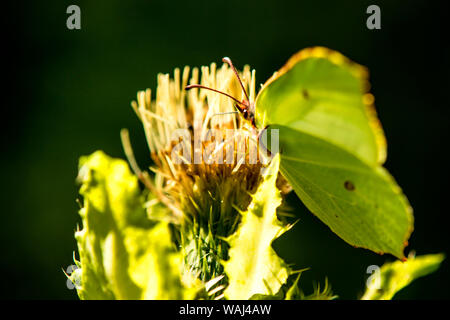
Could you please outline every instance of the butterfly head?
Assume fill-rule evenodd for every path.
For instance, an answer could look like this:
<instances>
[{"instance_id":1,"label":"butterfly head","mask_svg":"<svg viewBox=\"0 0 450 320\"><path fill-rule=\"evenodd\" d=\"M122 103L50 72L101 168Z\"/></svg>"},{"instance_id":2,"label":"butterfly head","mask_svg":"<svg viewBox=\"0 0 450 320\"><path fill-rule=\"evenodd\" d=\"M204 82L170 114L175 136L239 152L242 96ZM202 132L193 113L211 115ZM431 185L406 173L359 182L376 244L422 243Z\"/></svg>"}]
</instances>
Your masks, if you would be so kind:
<instances>
[{"instance_id":1,"label":"butterfly head","mask_svg":"<svg viewBox=\"0 0 450 320\"><path fill-rule=\"evenodd\" d=\"M243 84L238 73L233 64L230 58L224 57L222 60L223 62L228 64L235 74L240 85L243 91L245 98L241 101L234 97L224 92L204 86L196 84L186 86L185 89L187 90L195 88L198 88L210 90L226 96L230 98L235 101L235 105L238 110L241 114L243 118L251 123L253 127L256 127L254 110L255 110L254 102L251 102Z\"/></svg>"},{"instance_id":2,"label":"butterfly head","mask_svg":"<svg viewBox=\"0 0 450 320\"><path fill-rule=\"evenodd\" d=\"M238 110L241 114L244 119L248 121L250 121L253 126L256 126L255 122L254 109L254 105L247 100L244 99L240 104L237 104L235 105Z\"/></svg>"}]
</instances>

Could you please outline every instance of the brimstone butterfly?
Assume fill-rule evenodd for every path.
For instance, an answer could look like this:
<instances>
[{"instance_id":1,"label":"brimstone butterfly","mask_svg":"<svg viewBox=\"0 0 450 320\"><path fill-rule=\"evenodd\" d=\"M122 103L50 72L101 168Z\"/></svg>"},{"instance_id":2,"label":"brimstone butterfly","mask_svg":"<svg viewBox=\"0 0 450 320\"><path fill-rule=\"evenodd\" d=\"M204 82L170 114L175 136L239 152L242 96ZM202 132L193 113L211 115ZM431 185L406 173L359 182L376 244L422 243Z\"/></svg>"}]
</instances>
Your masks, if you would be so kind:
<instances>
[{"instance_id":1,"label":"brimstone butterfly","mask_svg":"<svg viewBox=\"0 0 450 320\"><path fill-rule=\"evenodd\" d=\"M353 246L366 248L379 253L389 253L399 258L404 258L403 252L413 228L412 209L396 182L382 166L386 158L386 141L373 105L373 97L369 92L368 72L365 68L349 60L339 53L322 47L315 47L302 50L290 58L286 64L263 85L254 102L250 101L234 67L228 58L223 59L236 73L246 98L242 102L225 93L198 85L190 85L186 89L197 87L212 90L228 96L235 101L244 118L260 129L279 129L280 157L280 169L306 207L343 239Z\"/></svg>"}]
</instances>

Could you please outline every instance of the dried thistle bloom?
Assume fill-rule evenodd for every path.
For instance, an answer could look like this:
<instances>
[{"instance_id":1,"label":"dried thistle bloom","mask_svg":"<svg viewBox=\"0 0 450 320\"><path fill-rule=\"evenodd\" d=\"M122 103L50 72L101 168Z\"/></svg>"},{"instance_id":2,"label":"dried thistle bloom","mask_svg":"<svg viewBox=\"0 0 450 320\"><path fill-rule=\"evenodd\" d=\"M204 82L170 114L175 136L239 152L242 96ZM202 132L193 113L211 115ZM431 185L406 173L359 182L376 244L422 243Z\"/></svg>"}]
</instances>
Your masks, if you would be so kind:
<instances>
[{"instance_id":1,"label":"dried thistle bloom","mask_svg":"<svg viewBox=\"0 0 450 320\"><path fill-rule=\"evenodd\" d=\"M204 86L223 91L240 100L244 98L244 93L232 70L225 63L219 70L213 62L210 67L194 68L191 73L189 67L185 67L182 73L176 68L172 80L167 73L158 75L158 84L156 92L156 99L152 101L150 89L139 92L137 102L133 100L132 105L143 124L152 159L155 165L151 170L155 172L155 183L154 190L160 200L171 208L171 221L175 223L178 242L185 252L185 261L188 267L203 280L208 280L223 273L220 261L227 258L226 244L221 238L227 237L235 231L240 218L239 212L246 209L261 179L260 170L264 167L266 156L258 147L258 130L236 113L233 100L217 93L202 89L185 90L186 85L199 83ZM241 76L245 88L253 101L255 96L255 72L250 70L250 66L245 66Z\"/></svg>"}]
</instances>

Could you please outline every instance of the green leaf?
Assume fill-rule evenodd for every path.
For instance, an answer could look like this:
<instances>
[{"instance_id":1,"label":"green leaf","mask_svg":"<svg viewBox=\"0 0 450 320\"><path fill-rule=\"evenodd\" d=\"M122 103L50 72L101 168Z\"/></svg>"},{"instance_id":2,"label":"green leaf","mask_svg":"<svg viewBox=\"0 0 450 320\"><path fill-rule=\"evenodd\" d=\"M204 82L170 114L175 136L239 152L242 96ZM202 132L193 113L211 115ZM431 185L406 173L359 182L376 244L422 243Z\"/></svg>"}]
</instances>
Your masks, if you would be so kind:
<instances>
[{"instance_id":1,"label":"green leaf","mask_svg":"<svg viewBox=\"0 0 450 320\"><path fill-rule=\"evenodd\" d=\"M80 261L76 263L81 268L74 274L73 278L81 278L81 286L77 289L80 299L189 299L194 297L197 288L188 289L181 279L182 258L180 253L176 252L171 240L167 222L154 222L148 219L143 197L139 189L137 179L130 171L126 162L119 159L112 159L99 150L91 155L80 159L79 181L81 182L80 194L84 197L84 206L80 211L83 223L83 229L76 232Z\"/></svg>"},{"instance_id":2,"label":"green leaf","mask_svg":"<svg viewBox=\"0 0 450 320\"><path fill-rule=\"evenodd\" d=\"M224 262L224 268L229 280L229 284L225 291L225 298L242 300L263 295L275 295L288 277L288 271L282 259L278 257L272 246L272 242L288 229L277 219L276 210L281 203L280 191L275 187L279 166L279 156L276 156L266 170L263 180L253 196L247 211L242 212L242 219L236 232L227 240L230 246L229 253L230 259Z\"/></svg>"},{"instance_id":3,"label":"green leaf","mask_svg":"<svg viewBox=\"0 0 450 320\"><path fill-rule=\"evenodd\" d=\"M376 275L370 276L372 277L371 282L361 299L364 300L390 300L396 293L416 279L427 275L437 270L445 257L443 254L431 254L417 257L410 257L406 262L396 261L392 263L387 263L382 266L379 272L379 288L376 284Z\"/></svg>"},{"instance_id":4,"label":"green leaf","mask_svg":"<svg viewBox=\"0 0 450 320\"><path fill-rule=\"evenodd\" d=\"M389 253L399 258L404 258L403 252L413 228L412 210L407 200L394 180L382 166L386 155L386 145L384 135L372 105L372 96L365 93L368 85L367 72L363 67L351 62L340 54L324 48L314 48L301 51L290 59L287 64L266 83L256 99L256 119L260 128L267 125L269 129L280 129L279 136L281 159L280 170L300 198L310 210L339 236L353 246L366 248L379 253Z\"/></svg>"}]
</instances>

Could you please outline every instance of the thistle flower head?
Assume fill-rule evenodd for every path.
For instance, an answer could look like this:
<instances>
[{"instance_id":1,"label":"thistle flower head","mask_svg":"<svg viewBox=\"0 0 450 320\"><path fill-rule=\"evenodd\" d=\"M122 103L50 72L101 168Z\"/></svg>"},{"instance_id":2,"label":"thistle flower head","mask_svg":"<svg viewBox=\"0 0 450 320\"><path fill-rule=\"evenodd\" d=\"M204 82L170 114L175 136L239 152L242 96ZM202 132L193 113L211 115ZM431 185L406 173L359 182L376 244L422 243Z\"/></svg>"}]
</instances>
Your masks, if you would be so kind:
<instances>
[{"instance_id":1,"label":"thistle flower head","mask_svg":"<svg viewBox=\"0 0 450 320\"><path fill-rule=\"evenodd\" d=\"M250 194L256 190L261 177L260 172L266 163L267 155L258 145L258 130L237 112L232 99L212 91L198 88L186 91L185 87L189 84L198 84L227 93L240 101L244 99L245 95L232 69L225 63L219 69L214 62L209 67L195 68L184 67L183 72L176 68L172 79L168 74L158 74L156 96L153 101L151 89L138 92L137 101L132 102L132 106L143 123L151 157L155 165L151 170L155 172L155 187L157 195L172 209L171 218L178 226L180 241L183 247L187 247L187 255L191 265L198 267L198 263L192 263L192 259L201 259L203 253L214 259L215 254L221 259L227 254L217 237L226 237L234 231L240 219L239 211L246 209L251 199ZM250 71L250 66L245 66L240 75L245 89L251 101L255 99L255 71ZM200 238L202 243L188 244L196 238ZM194 253L195 258L189 258Z\"/></svg>"},{"instance_id":2,"label":"thistle flower head","mask_svg":"<svg viewBox=\"0 0 450 320\"><path fill-rule=\"evenodd\" d=\"M262 165L261 154L257 150L258 130L240 116L230 98L204 89L185 90L186 85L196 83L225 92L240 100L244 99L244 94L232 70L225 63L219 70L213 62L210 67L194 68L191 73L189 67L185 67L181 74L180 69L175 69L173 79L167 74L159 74L155 100L152 101L151 89L138 92L138 99L131 104L143 123L148 144L155 167L151 169L156 173L156 185L161 194L168 197L178 211L174 212L175 217L181 224L183 219L198 220L204 215L209 221L211 213L219 213L222 221L234 222L231 216L234 206L245 208L249 192L253 191L258 182ZM255 98L255 73L250 71L250 67L246 65L241 75L244 86L248 91L251 100Z\"/></svg>"}]
</instances>

